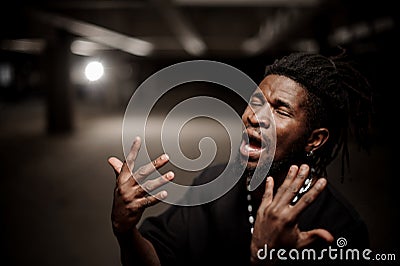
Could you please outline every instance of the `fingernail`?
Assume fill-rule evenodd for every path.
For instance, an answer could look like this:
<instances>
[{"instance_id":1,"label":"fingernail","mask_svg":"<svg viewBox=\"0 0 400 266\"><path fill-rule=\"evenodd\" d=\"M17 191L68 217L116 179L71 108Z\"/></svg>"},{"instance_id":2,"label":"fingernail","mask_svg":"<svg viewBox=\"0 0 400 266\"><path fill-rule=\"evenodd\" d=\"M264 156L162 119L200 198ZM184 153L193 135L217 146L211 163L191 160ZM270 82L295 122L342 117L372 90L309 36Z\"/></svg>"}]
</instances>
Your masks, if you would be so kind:
<instances>
[{"instance_id":1,"label":"fingernail","mask_svg":"<svg viewBox=\"0 0 400 266\"><path fill-rule=\"evenodd\" d=\"M316 185L316 188L319 189L323 187L325 185L326 181L325 179L319 179Z\"/></svg>"},{"instance_id":2,"label":"fingernail","mask_svg":"<svg viewBox=\"0 0 400 266\"><path fill-rule=\"evenodd\" d=\"M309 171L309 166L307 164L303 164L303 166L302 164L299 170L301 173L307 173L305 172Z\"/></svg>"},{"instance_id":3,"label":"fingernail","mask_svg":"<svg viewBox=\"0 0 400 266\"><path fill-rule=\"evenodd\" d=\"M297 165L292 165L289 170L291 172L297 172L299 170Z\"/></svg>"},{"instance_id":4,"label":"fingernail","mask_svg":"<svg viewBox=\"0 0 400 266\"><path fill-rule=\"evenodd\" d=\"M172 171L167 173L167 177L168 179L172 179L174 177L174 173Z\"/></svg>"},{"instance_id":5,"label":"fingernail","mask_svg":"<svg viewBox=\"0 0 400 266\"><path fill-rule=\"evenodd\" d=\"M160 193L160 197L163 199L167 197L167 192L165 191L163 191Z\"/></svg>"}]
</instances>

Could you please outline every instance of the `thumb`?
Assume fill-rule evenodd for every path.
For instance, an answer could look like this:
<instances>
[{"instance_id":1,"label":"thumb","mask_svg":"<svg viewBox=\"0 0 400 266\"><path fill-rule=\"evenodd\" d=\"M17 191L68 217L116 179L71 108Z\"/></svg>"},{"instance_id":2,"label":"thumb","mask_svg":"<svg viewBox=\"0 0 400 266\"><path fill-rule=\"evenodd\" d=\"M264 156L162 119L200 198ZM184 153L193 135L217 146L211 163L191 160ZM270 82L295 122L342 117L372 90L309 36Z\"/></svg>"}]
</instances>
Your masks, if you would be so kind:
<instances>
[{"instance_id":1,"label":"thumb","mask_svg":"<svg viewBox=\"0 0 400 266\"><path fill-rule=\"evenodd\" d=\"M299 237L297 246L300 248L304 247L310 244L316 240L320 238L321 238L327 242L330 243L334 241L334 238L332 234L328 231L324 229L315 229L305 232L301 232Z\"/></svg>"},{"instance_id":2,"label":"thumb","mask_svg":"<svg viewBox=\"0 0 400 266\"><path fill-rule=\"evenodd\" d=\"M108 159L108 163L110 164L114 171L117 177L120 174L123 164L124 163L117 158L115 157L111 157L109 158Z\"/></svg>"}]
</instances>

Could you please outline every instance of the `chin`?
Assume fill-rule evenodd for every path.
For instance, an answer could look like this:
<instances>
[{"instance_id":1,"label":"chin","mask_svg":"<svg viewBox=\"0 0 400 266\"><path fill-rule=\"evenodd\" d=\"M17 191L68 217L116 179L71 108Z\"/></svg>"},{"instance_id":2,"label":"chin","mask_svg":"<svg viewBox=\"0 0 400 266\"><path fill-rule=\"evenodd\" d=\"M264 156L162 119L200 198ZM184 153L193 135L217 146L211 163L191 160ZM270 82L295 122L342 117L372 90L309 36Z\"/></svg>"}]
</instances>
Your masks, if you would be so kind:
<instances>
[{"instance_id":1,"label":"chin","mask_svg":"<svg viewBox=\"0 0 400 266\"><path fill-rule=\"evenodd\" d=\"M239 163L243 168L243 165L246 169L247 170L253 170L257 167L258 161L259 160L249 160L249 158L240 153L239 152L237 159L236 158L237 163Z\"/></svg>"},{"instance_id":2,"label":"chin","mask_svg":"<svg viewBox=\"0 0 400 266\"><path fill-rule=\"evenodd\" d=\"M249 171L254 171L256 168L258 164L258 161L254 162L250 162L250 161L246 163L246 170Z\"/></svg>"}]
</instances>

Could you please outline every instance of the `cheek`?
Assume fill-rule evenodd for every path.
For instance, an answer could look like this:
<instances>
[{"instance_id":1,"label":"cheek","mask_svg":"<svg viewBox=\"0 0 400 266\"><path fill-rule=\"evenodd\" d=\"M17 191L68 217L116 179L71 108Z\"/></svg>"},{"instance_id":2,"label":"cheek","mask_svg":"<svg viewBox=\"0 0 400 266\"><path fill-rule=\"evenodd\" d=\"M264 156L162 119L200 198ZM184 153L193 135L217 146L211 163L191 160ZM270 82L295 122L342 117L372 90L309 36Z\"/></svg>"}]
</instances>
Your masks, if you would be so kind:
<instances>
[{"instance_id":1,"label":"cheek","mask_svg":"<svg viewBox=\"0 0 400 266\"><path fill-rule=\"evenodd\" d=\"M287 142L286 137L285 139L283 135L277 135L276 143L275 156L278 160L279 159L287 148Z\"/></svg>"},{"instance_id":2,"label":"cheek","mask_svg":"<svg viewBox=\"0 0 400 266\"><path fill-rule=\"evenodd\" d=\"M276 127L276 156L285 156L288 152L292 153L296 150L300 149L305 145L304 140L307 139L306 135L306 129L302 124L298 123L293 123L284 127Z\"/></svg>"},{"instance_id":3,"label":"cheek","mask_svg":"<svg viewBox=\"0 0 400 266\"><path fill-rule=\"evenodd\" d=\"M300 132L294 128L290 129L292 130L287 130L287 128L282 129L277 127L276 130L276 156L278 156L284 153L293 146L293 142L294 144L300 135Z\"/></svg>"}]
</instances>

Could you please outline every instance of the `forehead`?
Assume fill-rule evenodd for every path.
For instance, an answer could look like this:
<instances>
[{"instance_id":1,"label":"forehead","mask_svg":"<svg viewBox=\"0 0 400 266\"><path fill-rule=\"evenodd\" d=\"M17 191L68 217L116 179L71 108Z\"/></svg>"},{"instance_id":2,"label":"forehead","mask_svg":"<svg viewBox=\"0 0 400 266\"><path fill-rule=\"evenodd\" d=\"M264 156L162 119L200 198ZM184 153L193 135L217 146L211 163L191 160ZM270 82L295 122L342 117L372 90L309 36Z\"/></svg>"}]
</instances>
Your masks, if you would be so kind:
<instances>
[{"instance_id":1,"label":"forehead","mask_svg":"<svg viewBox=\"0 0 400 266\"><path fill-rule=\"evenodd\" d=\"M289 103L294 106L301 106L305 102L307 94L306 90L297 82L285 76L272 74L265 77L259 86L260 89L263 93L267 100L271 102L273 100L277 99L282 100Z\"/></svg>"}]
</instances>

